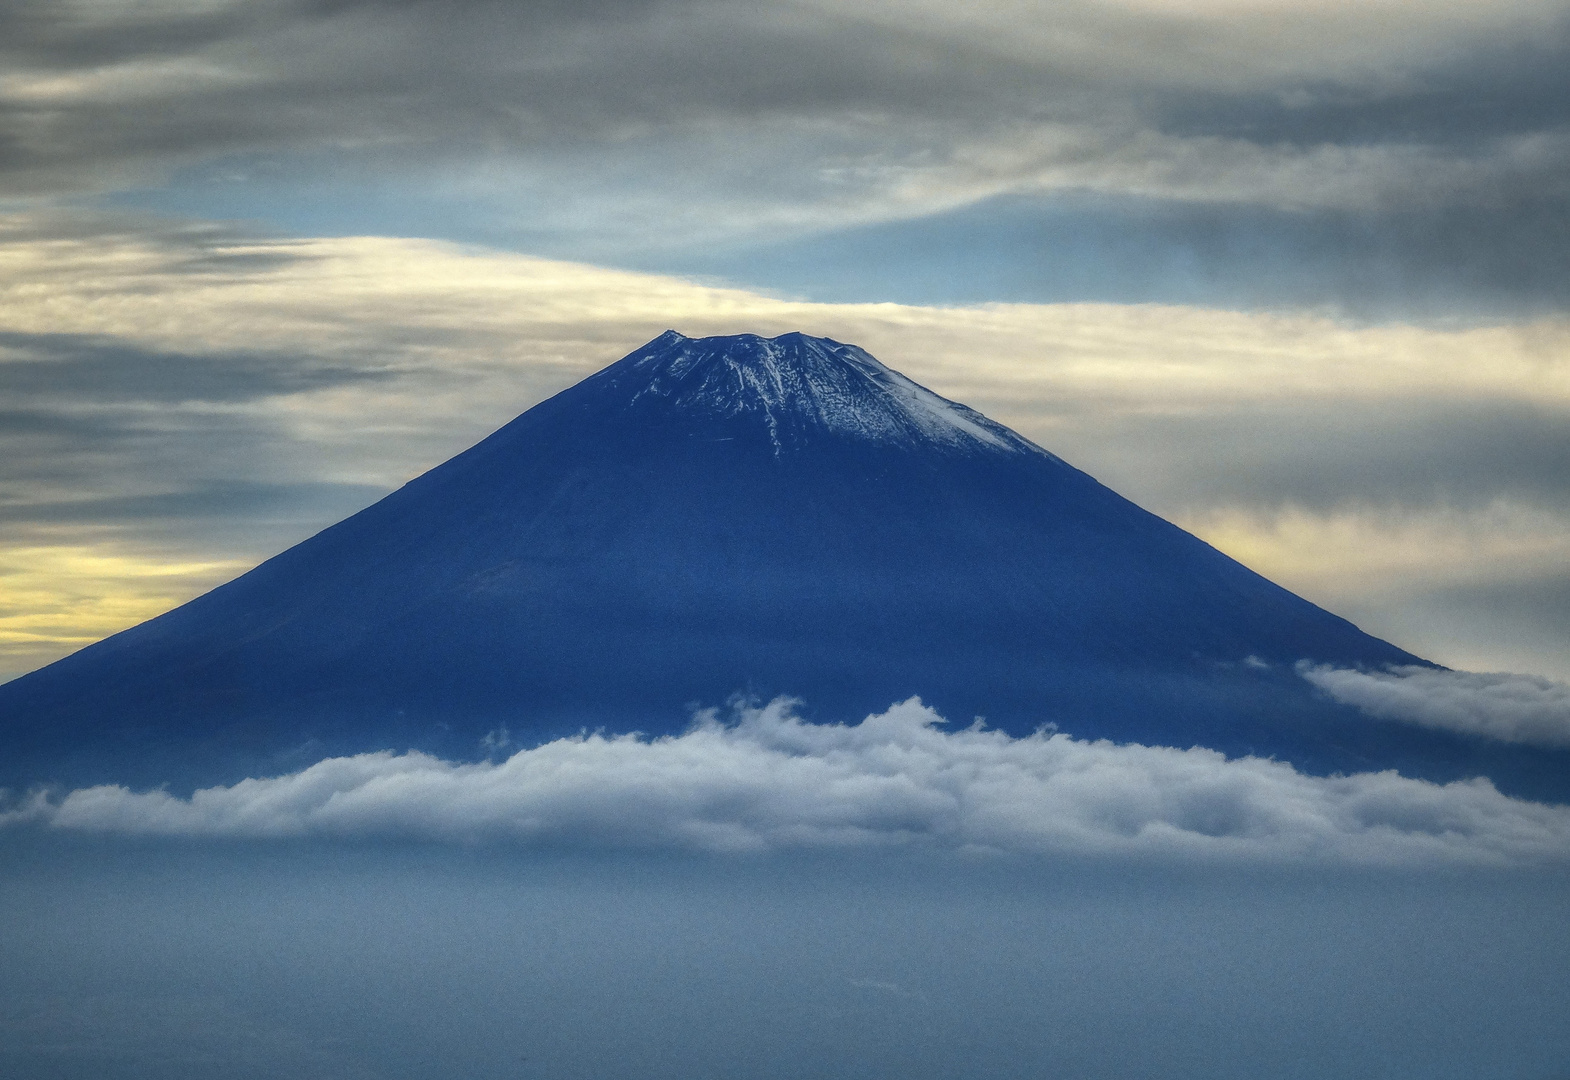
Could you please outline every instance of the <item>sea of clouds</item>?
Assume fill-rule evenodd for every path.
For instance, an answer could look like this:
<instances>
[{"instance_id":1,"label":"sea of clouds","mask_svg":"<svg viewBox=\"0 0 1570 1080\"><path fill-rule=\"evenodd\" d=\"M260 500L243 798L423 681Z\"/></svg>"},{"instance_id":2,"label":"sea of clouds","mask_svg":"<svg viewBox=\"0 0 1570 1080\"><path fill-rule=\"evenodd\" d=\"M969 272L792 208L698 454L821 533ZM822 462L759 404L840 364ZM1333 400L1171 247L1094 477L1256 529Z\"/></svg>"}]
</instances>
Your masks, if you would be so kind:
<instances>
[{"instance_id":1,"label":"sea of clouds","mask_svg":"<svg viewBox=\"0 0 1570 1080\"><path fill-rule=\"evenodd\" d=\"M1303 775L1287 763L1250 757L1230 760L1217 751L1086 741L1046 730L1020 739L979 725L947 731L942 717L913 697L854 725L808 723L783 699L700 714L685 735L657 738L587 734L517 751L503 760L455 763L417 752L380 752L324 760L296 773L196 791L190 798L109 785L58 793L37 792L0 815L0 823L94 833L233 838L399 838L451 842L520 842L528 846L721 852L908 848L1019 856L1051 854L1242 862L1323 862L1366 865L1555 864L1570 861L1570 809L1506 797L1484 777L1440 785L1387 772L1325 777ZM1331 688L1363 686L1343 671L1308 673ZM1387 677L1352 674L1382 688Z\"/></svg>"}]
</instances>

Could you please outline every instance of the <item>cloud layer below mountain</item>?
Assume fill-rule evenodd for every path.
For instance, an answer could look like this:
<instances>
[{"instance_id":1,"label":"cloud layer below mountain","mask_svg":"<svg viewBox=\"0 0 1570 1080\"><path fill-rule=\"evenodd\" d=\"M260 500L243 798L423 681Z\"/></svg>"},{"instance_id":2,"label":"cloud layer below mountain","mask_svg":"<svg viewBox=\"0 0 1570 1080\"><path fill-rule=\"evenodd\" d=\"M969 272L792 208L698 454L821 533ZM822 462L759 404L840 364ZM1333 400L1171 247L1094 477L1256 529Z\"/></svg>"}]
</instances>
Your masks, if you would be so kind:
<instances>
[{"instance_id":1,"label":"cloud layer below mountain","mask_svg":"<svg viewBox=\"0 0 1570 1080\"><path fill-rule=\"evenodd\" d=\"M1412 666L1373 672L1300 664L1300 674L1337 701L1356 706L1372 717L1405 721L1427 727L1450 730L1508 742L1547 747L1570 747L1570 684L1529 675L1438 670Z\"/></svg>"},{"instance_id":2,"label":"cloud layer below mountain","mask_svg":"<svg viewBox=\"0 0 1570 1080\"><path fill-rule=\"evenodd\" d=\"M530 846L744 852L786 849L913 848L1019 855L1061 854L1119 858L1391 865L1557 863L1570 859L1570 809L1509 799L1483 779L1439 785L1386 773L1321 778L1302 775L1285 763L1251 758L1229 760L1215 751L1088 742L1045 731L1021 740L976 726L946 733L940 716L913 698L854 726L807 724L783 698L763 707L738 707L729 723L705 712L686 735L651 740L587 735L517 752L502 762L453 763L418 753L379 753L325 760L298 773L198 791L189 799L109 785L77 790L56 799L39 793L1 818L14 826L31 822L62 830L131 834L252 838L319 837L521 842Z\"/></svg>"}]
</instances>

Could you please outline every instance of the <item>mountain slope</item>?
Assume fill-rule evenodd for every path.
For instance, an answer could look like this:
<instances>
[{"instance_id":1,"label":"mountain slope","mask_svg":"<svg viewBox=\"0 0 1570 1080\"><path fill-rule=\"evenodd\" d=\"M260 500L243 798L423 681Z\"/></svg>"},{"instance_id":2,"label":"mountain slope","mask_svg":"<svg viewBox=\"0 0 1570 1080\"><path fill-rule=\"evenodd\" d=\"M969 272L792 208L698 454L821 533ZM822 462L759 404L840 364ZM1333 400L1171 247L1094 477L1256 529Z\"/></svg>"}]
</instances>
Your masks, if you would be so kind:
<instances>
[{"instance_id":1,"label":"mountain slope","mask_svg":"<svg viewBox=\"0 0 1570 1080\"><path fill-rule=\"evenodd\" d=\"M691 703L720 704L732 693L800 695L818 720L851 720L916 693L953 718L977 715L1018 734L1050 722L1073 734L1276 755L1316 772L1391 767L1443 779L1485 771L1541 787L1540 757L1365 718L1324 700L1290 670L1297 659L1370 666L1422 661L1278 587L995 422L919 387L853 346L802 336L689 339L670 331L365 510L189 604L0 688L0 735L13 751L5 780L210 781L290 768L325 754L408 746L473 757L484 735L504 726L520 744L593 727L663 733L684 727Z\"/></svg>"}]
</instances>

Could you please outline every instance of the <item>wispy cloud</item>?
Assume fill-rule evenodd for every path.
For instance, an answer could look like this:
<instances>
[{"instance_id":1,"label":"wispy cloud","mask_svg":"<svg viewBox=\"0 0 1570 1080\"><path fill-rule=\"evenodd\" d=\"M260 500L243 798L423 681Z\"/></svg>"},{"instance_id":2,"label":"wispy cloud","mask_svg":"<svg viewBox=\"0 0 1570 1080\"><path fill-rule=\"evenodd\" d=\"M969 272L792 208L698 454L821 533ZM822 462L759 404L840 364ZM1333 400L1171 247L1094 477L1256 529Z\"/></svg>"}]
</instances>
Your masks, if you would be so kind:
<instances>
[{"instance_id":1,"label":"wispy cloud","mask_svg":"<svg viewBox=\"0 0 1570 1080\"><path fill-rule=\"evenodd\" d=\"M1356 706L1371 716L1516 743L1548 747L1570 747L1570 684L1525 674L1464 672L1402 666L1385 671L1362 671L1302 663L1298 669L1301 675L1337 701Z\"/></svg>"},{"instance_id":2,"label":"wispy cloud","mask_svg":"<svg viewBox=\"0 0 1570 1080\"><path fill-rule=\"evenodd\" d=\"M198 791L190 798L103 785L54 798L41 794L7 813L6 821L93 832L209 837L410 837L430 840L743 852L765 850L912 846L999 853L1387 864L1555 862L1570 858L1570 809L1507 798L1484 779L1438 785L1385 773L1320 778L1301 775L1285 763L1252 758L1229 760L1215 751L1087 742L1048 732L1021 739L976 727L945 733L940 717L914 698L853 726L811 724L794 717L789 700L739 709L728 724L707 712L686 735L653 739L588 735L518 752L502 762L454 763L417 753L379 753L325 760L298 773Z\"/></svg>"}]
</instances>

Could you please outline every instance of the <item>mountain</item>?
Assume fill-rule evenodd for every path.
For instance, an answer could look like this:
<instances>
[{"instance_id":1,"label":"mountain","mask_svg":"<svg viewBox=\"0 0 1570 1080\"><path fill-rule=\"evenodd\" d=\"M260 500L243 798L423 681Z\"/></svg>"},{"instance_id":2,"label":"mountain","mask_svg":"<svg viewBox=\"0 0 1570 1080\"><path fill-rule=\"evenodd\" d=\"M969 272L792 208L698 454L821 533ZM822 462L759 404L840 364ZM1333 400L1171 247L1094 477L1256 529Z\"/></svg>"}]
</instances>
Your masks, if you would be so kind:
<instances>
[{"instance_id":1,"label":"mountain","mask_svg":"<svg viewBox=\"0 0 1570 1080\"><path fill-rule=\"evenodd\" d=\"M1025 734L1048 722L1071 734L1277 756L1316 773L1392 767L1441 780L1484 772L1531 792L1570 772L1535 753L1372 719L1326 700L1291 669L1301 659L1350 666L1425 663L1266 580L989 418L924 389L854 346L799 334L691 339L670 331L368 508L184 606L0 687L0 738L8 753L0 783L116 781L184 785L283 771L327 755L406 746L472 759L486 734L504 728L520 746L583 729L681 731L694 704L721 705L733 694L799 696L812 719L850 721L917 693L949 717Z\"/></svg>"}]
</instances>

